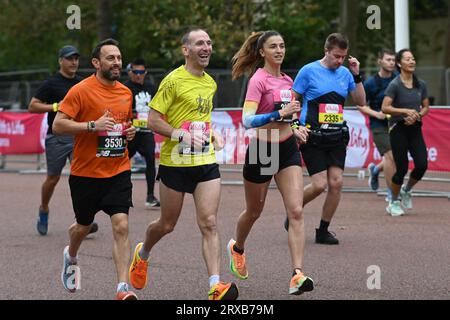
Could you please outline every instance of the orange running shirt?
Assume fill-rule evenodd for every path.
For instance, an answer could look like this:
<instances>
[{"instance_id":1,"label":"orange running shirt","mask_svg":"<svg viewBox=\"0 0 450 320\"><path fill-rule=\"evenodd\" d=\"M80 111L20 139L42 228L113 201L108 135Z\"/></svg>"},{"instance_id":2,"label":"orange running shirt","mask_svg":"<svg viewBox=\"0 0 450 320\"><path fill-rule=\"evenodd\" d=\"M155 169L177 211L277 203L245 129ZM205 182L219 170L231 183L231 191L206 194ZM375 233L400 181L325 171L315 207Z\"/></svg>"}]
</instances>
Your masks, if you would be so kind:
<instances>
[{"instance_id":1,"label":"orange running shirt","mask_svg":"<svg viewBox=\"0 0 450 320\"><path fill-rule=\"evenodd\" d=\"M94 74L71 88L62 102L59 110L78 122L94 121L102 117L108 109L115 120L116 124L123 123L127 123L132 117L132 94L130 90L118 81L112 86L108 86L101 83ZM86 131L75 136L75 142L73 152L73 159L71 163L71 174L77 176L97 178L108 178L116 175L124 171L131 170L131 166L128 157L128 152L125 141L117 139L115 143L123 143L125 148L123 155L119 156L100 156L98 151L100 138L99 132L87 132L87 128Z\"/></svg>"}]
</instances>

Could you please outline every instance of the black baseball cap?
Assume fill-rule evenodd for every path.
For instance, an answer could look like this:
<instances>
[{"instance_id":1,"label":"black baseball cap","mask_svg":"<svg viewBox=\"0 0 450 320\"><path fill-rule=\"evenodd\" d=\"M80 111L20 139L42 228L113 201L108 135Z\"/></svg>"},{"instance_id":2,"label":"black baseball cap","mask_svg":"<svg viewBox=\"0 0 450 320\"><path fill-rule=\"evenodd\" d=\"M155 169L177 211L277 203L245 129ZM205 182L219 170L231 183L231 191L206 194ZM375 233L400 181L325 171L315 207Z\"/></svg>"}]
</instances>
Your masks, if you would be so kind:
<instances>
[{"instance_id":1,"label":"black baseball cap","mask_svg":"<svg viewBox=\"0 0 450 320\"><path fill-rule=\"evenodd\" d=\"M59 50L59 58L66 58L71 56L74 55L80 56L79 52L78 51L75 47L70 45L67 45L63 47Z\"/></svg>"}]
</instances>

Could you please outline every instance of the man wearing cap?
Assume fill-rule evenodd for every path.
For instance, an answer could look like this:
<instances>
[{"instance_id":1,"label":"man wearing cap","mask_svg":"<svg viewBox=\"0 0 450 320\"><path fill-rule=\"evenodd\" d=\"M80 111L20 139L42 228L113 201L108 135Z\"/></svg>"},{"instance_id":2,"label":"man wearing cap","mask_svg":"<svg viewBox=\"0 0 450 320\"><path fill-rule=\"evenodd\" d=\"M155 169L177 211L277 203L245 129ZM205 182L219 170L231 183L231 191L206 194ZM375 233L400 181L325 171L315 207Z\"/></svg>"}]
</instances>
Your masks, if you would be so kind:
<instances>
[{"instance_id":1,"label":"man wearing cap","mask_svg":"<svg viewBox=\"0 0 450 320\"><path fill-rule=\"evenodd\" d=\"M45 142L47 171L47 176L41 188L41 203L39 207L39 213L36 227L39 234L46 236L48 229L49 203L55 188L60 178L61 173L68 159L71 159L73 144L73 136L54 135L52 131L52 125L61 102L71 87L81 81L83 78L76 74L79 66L79 52L74 46L66 45L59 50L59 57L58 62L60 67L58 72L41 84L36 93L32 98L29 104L28 110L32 113L47 113L48 129ZM95 222L91 229L91 233L95 232L99 229Z\"/></svg>"},{"instance_id":2,"label":"man wearing cap","mask_svg":"<svg viewBox=\"0 0 450 320\"><path fill-rule=\"evenodd\" d=\"M156 91L154 86L151 81L145 78L147 72L144 59L140 58L135 58L127 67L127 69L130 79L123 84L132 91L133 97L133 124L137 130L136 135L134 140L128 142L129 157L131 158L138 152L145 159L146 165L145 173L147 185L147 195L145 205L146 209L156 209L160 207L160 202L154 195L154 188L156 172L155 167L155 144L153 132L147 128L147 124L148 114L150 110L149 104Z\"/></svg>"}]
</instances>

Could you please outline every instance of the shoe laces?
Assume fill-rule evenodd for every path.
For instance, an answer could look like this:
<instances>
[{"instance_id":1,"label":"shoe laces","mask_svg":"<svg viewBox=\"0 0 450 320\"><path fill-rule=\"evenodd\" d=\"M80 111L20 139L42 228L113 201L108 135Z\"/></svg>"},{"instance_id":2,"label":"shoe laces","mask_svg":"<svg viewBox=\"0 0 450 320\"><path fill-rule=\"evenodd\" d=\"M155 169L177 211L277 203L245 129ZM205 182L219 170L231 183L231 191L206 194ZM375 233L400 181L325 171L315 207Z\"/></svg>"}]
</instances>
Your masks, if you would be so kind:
<instances>
[{"instance_id":1,"label":"shoe laces","mask_svg":"<svg viewBox=\"0 0 450 320\"><path fill-rule=\"evenodd\" d=\"M245 266L245 256L242 254L236 253L235 251L234 257L236 262L236 266L239 270L240 269Z\"/></svg>"}]
</instances>

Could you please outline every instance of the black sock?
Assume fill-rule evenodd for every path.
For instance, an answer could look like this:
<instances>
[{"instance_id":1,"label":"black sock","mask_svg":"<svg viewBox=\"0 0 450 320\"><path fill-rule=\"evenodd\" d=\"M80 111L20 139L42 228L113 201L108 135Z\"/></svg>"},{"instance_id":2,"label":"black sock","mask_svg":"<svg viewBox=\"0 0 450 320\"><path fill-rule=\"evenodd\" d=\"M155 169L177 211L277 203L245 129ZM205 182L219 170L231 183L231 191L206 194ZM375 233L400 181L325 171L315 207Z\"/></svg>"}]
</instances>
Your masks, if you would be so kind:
<instances>
[{"instance_id":1,"label":"black sock","mask_svg":"<svg viewBox=\"0 0 450 320\"><path fill-rule=\"evenodd\" d=\"M320 231L324 231L324 232L328 231L328 227L330 223L330 222L325 221L322 219L321 218L319 229Z\"/></svg>"},{"instance_id":2,"label":"black sock","mask_svg":"<svg viewBox=\"0 0 450 320\"><path fill-rule=\"evenodd\" d=\"M233 250L237 253L241 255L245 252L243 251L245 250L237 248L235 244L233 246Z\"/></svg>"}]
</instances>

